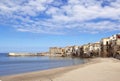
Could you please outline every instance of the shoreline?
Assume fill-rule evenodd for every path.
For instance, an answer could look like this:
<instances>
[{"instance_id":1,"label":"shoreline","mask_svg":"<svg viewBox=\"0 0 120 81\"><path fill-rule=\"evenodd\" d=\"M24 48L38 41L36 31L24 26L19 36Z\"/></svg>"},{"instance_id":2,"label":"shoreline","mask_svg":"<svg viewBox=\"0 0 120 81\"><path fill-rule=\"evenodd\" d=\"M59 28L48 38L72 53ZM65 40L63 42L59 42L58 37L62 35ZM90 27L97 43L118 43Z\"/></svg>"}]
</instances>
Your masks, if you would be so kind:
<instances>
[{"instance_id":1,"label":"shoreline","mask_svg":"<svg viewBox=\"0 0 120 81\"><path fill-rule=\"evenodd\" d=\"M38 77L38 73L40 78L45 78L46 76L53 77L58 76L62 74L70 71L76 69L80 67L83 67L88 64L93 63L92 59L91 61L92 58L87 59L90 60L82 64L67 66L55 68L44 70L40 70L31 72L27 72L18 74L8 75L0 76L0 80L7 81L15 80L16 81L21 81L21 77L22 79L22 81L27 81L25 80L29 78L24 78L24 76L28 76L32 78L36 78L37 75ZM28 81L34 81L32 80L28 79L30 80ZM44 75L41 75L42 74ZM34 76L31 76L32 75Z\"/></svg>"},{"instance_id":2,"label":"shoreline","mask_svg":"<svg viewBox=\"0 0 120 81\"><path fill-rule=\"evenodd\" d=\"M52 70L59 69L64 69L62 68L68 69L66 68L71 68L79 66L86 64L89 60L91 58L87 59L82 59L85 60L85 61L79 64L66 65L64 66L54 67L46 69L38 70L25 72L19 73L10 74L6 75L0 75L0 77L4 77L9 76L19 75L26 74L39 72Z\"/></svg>"},{"instance_id":3,"label":"shoreline","mask_svg":"<svg viewBox=\"0 0 120 81\"><path fill-rule=\"evenodd\" d=\"M102 62L103 64L107 62L104 61L107 61L111 63L112 61L114 65L114 61L115 63L119 63L120 64L120 62L119 60L112 58L93 58L88 62L83 64L72 66L63 67L51 69L47 70L39 71L32 72L19 74L7 76L0 76L0 80L5 81L51 81L49 80L57 81L61 81L59 80L64 81L62 80L68 81L68 79L64 78L68 76L69 77L70 72L74 72L70 74L73 75L71 74L75 74L74 73L77 69L78 71L88 67L88 69L86 70L91 70L91 68L89 68L89 67L95 65L93 66L98 65L100 65ZM80 75L80 73L77 74L77 73L74 75ZM119 65L118 67L120 67L120 65ZM73 80L70 79L70 80L73 81ZM90 80L85 80L88 81ZM120 69L119 70L120 72Z\"/></svg>"}]
</instances>

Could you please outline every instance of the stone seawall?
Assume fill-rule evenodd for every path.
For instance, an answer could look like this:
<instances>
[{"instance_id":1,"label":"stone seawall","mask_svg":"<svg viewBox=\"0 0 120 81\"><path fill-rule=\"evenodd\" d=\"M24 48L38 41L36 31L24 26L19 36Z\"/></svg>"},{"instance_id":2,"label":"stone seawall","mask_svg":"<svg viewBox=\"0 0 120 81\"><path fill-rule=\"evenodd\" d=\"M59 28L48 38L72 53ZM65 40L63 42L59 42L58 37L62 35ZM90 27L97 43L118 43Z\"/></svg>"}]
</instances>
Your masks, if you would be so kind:
<instances>
[{"instance_id":1,"label":"stone seawall","mask_svg":"<svg viewBox=\"0 0 120 81\"><path fill-rule=\"evenodd\" d=\"M10 53L7 55L12 56L41 56L41 54L35 53Z\"/></svg>"}]
</instances>

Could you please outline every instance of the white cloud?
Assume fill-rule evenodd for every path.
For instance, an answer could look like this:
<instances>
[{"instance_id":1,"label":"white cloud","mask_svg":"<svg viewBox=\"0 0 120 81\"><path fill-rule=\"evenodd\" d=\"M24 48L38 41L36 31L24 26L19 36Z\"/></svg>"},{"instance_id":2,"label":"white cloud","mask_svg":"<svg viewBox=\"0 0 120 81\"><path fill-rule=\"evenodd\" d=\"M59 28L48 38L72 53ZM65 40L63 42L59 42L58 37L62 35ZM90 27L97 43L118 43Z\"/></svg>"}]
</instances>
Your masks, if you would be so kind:
<instances>
[{"instance_id":1,"label":"white cloud","mask_svg":"<svg viewBox=\"0 0 120 81\"><path fill-rule=\"evenodd\" d=\"M105 4L105 0L68 0L68 2L67 3L63 3L62 0L22 0L18 1L12 0L0 0L0 19L1 17L0 23L2 24L3 22L12 26L18 30L18 31L25 32L47 33L54 34L63 34L71 32L69 31L78 32L83 32L96 33L106 31L120 31L120 22L119 24L120 18L120 1L118 0L106 0L106 2Z\"/></svg>"}]
</instances>

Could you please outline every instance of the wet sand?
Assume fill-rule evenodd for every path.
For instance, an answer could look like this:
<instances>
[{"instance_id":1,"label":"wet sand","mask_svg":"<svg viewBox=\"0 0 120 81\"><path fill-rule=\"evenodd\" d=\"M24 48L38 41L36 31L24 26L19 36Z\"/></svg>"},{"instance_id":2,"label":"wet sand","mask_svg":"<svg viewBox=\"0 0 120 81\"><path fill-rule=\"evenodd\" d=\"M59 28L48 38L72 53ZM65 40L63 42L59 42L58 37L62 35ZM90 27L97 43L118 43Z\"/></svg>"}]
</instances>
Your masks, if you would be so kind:
<instances>
[{"instance_id":1,"label":"wet sand","mask_svg":"<svg viewBox=\"0 0 120 81\"><path fill-rule=\"evenodd\" d=\"M59 68L53 69L42 71L33 72L20 74L8 76L4 76L0 77L0 80L5 81L120 81L120 60L119 60L112 58L93 58L95 59L91 59L90 62L84 64L73 66Z\"/></svg>"}]
</instances>

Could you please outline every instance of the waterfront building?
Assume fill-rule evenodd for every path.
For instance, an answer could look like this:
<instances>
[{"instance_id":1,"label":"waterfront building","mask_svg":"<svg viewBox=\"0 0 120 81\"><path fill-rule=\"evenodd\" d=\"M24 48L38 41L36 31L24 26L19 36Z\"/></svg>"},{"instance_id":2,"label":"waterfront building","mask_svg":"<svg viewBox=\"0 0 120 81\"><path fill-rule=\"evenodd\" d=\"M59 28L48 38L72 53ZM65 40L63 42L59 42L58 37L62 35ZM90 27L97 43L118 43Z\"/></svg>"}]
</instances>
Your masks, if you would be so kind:
<instances>
[{"instance_id":1,"label":"waterfront building","mask_svg":"<svg viewBox=\"0 0 120 81\"><path fill-rule=\"evenodd\" d=\"M50 47L49 52L51 55L63 55L64 53L64 48L54 47Z\"/></svg>"}]
</instances>

